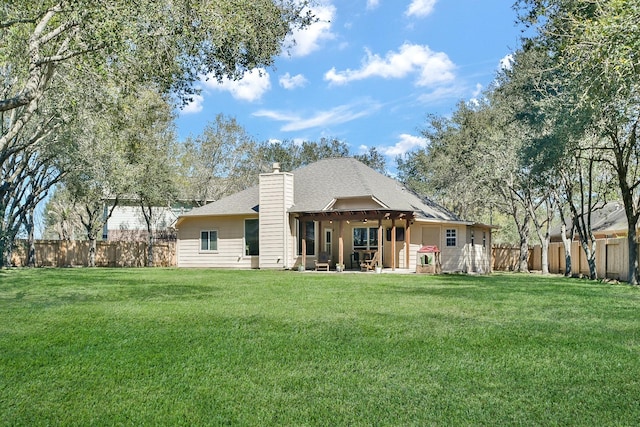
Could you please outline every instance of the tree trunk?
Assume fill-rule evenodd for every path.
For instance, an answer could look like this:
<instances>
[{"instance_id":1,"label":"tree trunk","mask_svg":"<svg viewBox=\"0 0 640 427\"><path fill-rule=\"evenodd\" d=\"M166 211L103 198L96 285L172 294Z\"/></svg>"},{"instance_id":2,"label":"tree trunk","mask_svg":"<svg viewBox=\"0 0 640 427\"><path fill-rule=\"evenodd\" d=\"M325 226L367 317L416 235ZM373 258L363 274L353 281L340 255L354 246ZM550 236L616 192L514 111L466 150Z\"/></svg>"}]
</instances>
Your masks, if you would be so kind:
<instances>
[{"instance_id":1,"label":"tree trunk","mask_svg":"<svg viewBox=\"0 0 640 427\"><path fill-rule=\"evenodd\" d=\"M572 274L572 268L571 245L571 241L566 235L566 225L563 220L561 227L561 234L564 248L565 258L565 271L564 273L565 277L570 277Z\"/></svg>"},{"instance_id":2,"label":"tree trunk","mask_svg":"<svg viewBox=\"0 0 640 427\"><path fill-rule=\"evenodd\" d=\"M94 267L96 266L95 262L96 260L97 244L97 239L95 235L90 235L89 238L89 245L88 262L88 266L90 267Z\"/></svg>"},{"instance_id":3,"label":"tree trunk","mask_svg":"<svg viewBox=\"0 0 640 427\"><path fill-rule=\"evenodd\" d=\"M153 246L153 236L151 232L149 232L148 235L147 257L147 267L153 267L154 265Z\"/></svg>"},{"instance_id":4,"label":"tree trunk","mask_svg":"<svg viewBox=\"0 0 640 427\"><path fill-rule=\"evenodd\" d=\"M26 226L27 230L27 241L28 245L27 254L27 266L31 268L35 267L36 265L34 235L34 231L35 227L34 222L34 209L30 207L27 216L27 222Z\"/></svg>"},{"instance_id":5,"label":"tree trunk","mask_svg":"<svg viewBox=\"0 0 640 427\"><path fill-rule=\"evenodd\" d=\"M638 247L636 241L636 228L635 224L629 224L628 231L628 250L629 254L628 277L628 282L633 285L638 285L639 282L638 277Z\"/></svg>"},{"instance_id":6,"label":"tree trunk","mask_svg":"<svg viewBox=\"0 0 640 427\"><path fill-rule=\"evenodd\" d=\"M581 239L581 244L585 254L589 268L589 278L592 280L596 280L597 276L596 253L596 239L591 238L589 242Z\"/></svg>"},{"instance_id":7,"label":"tree trunk","mask_svg":"<svg viewBox=\"0 0 640 427\"><path fill-rule=\"evenodd\" d=\"M13 242L6 236L0 236L0 267L12 267L12 256Z\"/></svg>"},{"instance_id":8,"label":"tree trunk","mask_svg":"<svg viewBox=\"0 0 640 427\"><path fill-rule=\"evenodd\" d=\"M597 270L595 256L595 251L592 251L591 257L587 259L590 272L590 279L593 280L597 280Z\"/></svg>"},{"instance_id":9,"label":"tree trunk","mask_svg":"<svg viewBox=\"0 0 640 427\"><path fill-rule=\"evenodd\" d=\"M7 266L6 261L6 236L4 231L2 227L1 228L2 222L1 220L0 223L0 268L5 267Z\"/></svg>"},{"instance_id":10,"label":"tree trunk","mask_svg":"<svg viewBox=\"0 0 640 427\"><path fill-rule=\"evenodd\" d=\"M530 219L526 215L521 225L518 229L520 240L520 250L518 270L520 272L529 272L528 266L529 246L529 237Z\"/></svg>"},{"instance_id":11,"label":"tree trunk","mask_svg":"<svg viewBox=\"0 0 640 427\"><path fill-rule=\"evenodd\" d=\"M549 249L549 240L550 239L546 238L542 240L541 244L542 250L541 259L542 267L541 265L542 270L542 274L548 275L549 273L548 251Z\"/></svg>"},{"instance_id":12,"label":"tree trunk","mask_svg":"<svg viewBox=\"0 0 640 427\"><path fill-rule=\"evenodd\" d=\"M5 257L5 266L9 267L13 266L12 259L13 251L14 247L14 243L13 239L8 239L5 243L5 252L6 256Z\"/></svg>"},{"instance_id":13,"label":"tree trunk","mask_svg":"<svg viewBox=\"0 0 640 427\"><path fill-rule=\"evenodd\" d=\"M529 246L528 241L528 237L520 235L520 250L518 270L520 272L529 272L528 265Z\"/></svg>"}]
</instances>

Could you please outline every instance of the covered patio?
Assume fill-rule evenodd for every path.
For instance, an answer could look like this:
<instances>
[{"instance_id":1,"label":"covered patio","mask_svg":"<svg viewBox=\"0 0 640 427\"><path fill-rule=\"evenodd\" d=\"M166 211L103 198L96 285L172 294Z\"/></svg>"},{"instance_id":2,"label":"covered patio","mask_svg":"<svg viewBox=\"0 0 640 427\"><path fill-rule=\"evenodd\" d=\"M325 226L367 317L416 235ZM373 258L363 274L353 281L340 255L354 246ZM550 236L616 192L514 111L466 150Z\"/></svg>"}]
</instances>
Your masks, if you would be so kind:
<instances>
[{"instance_id":1,"label":"covered patio","mask_svg":"<svg viewBox=\"0 0 640 427\"><path fill-rule=\"evenodd\" d=\"M334 267L338 264L359 271L361 262L373 256L377 252L377 264L391 271L398 269L409 269L411 254L411 226L414 220L414 212L388 209L332 209L330 210L297 212L297 217L299 224L310 223L317 223L318 236L313 236L321 253L324 249L331 249L335 246L336 252L329 250ZM307 227L300 225L299 230L301 264L307 266L308 257L317 258L318 254L308 255L307 245L308 245ZM375 241L375 245L365 247L356 245L354 234L354 230L377 230L371 240ZM337 247L332 240L334 229L337 234ZM384 244L386 236L387 244ZM402 252L403 257L398 256Z\"/></svg>"}]
</instances>

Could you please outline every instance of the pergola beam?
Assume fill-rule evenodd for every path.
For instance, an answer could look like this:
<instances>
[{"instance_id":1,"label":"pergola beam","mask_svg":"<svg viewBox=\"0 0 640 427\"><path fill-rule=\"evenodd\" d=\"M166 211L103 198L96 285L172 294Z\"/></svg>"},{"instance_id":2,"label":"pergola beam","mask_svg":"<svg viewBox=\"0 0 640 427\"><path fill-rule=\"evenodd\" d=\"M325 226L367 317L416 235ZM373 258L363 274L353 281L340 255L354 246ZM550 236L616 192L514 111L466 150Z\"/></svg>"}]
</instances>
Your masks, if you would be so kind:
<instances>
[{"instance_id":1,"label":"pergola beam","mask_svg":"<svg viewBox=\"0 0 640 427\"><path fill-rule=\"evenodd\" d=\"M303 212L299 213L299 221L326 221L339 220L362 221L366 219L369 220L397 220L414 219L414 213L410 211L392 211L370 210L352 210L348 211L335 211Z\"/></svg>"}]
</instances>

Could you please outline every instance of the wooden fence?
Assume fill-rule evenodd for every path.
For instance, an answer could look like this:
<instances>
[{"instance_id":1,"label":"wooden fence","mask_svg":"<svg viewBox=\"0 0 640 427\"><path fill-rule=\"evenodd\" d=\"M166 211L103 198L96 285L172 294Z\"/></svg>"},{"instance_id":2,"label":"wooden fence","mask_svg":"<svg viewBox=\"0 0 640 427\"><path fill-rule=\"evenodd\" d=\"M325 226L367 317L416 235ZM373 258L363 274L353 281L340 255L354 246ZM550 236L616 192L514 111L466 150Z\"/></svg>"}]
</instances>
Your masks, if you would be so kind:
<instances>
[{"instance_id":1,"label":"wooden fence","mask_svg":"<svg viewBox=\"0 0 640 427\"><path fill-rule=\"evenodd\" d=\"M518 271L520 251L520 246L502 245L494 245L492 248L492 271ZM529 254L529 259L531 259L531 251L530 249Z\"/></svg>"},{"instance_id":2,"label":"wooden fence","mask_svg":"<svg viewBox=\"0 0 640 427\"><path fill-rule=\"evenodd\" d=\"M89 241L35 240L35 247L36 267L55 267L88 266L88 257ZM95 266L112 267L141 267L146 265L147 255L147 242L111 241L98 241L96 251ZM176 245L174 241L166 243L157 243L153 245L154 265L159 266L176 266ZM18 266L25 266L27 262L27 241L17 241L12 258L12 264Z\"/></svg>"},{"instance_id":3,"label":"wooden fence","mask_svg":"<svg viewBox=\"0 0 640 427\"><path fill-rule=\"evenodd\" d=\"M602 239L596 240L596 266L598 278L603 279L603 278L620 280L624 281L628 281L628 250L627 237L622 238ZM549 271L552 273L559 273L563 274L565 269L565 253L563 243L550 243L548 258L549 260ZM578 242L572 242L571 250L572 260L572 274L577 275L589 275L589 267L583 250ZM541 259L542 250L540 245L535 245L530 252L530 270L541 270Z\"/></svg>"},{"instance_id":4,"label":"wooden fence","mask_svg":"<svg viewBox=\"0 0 640 427\"><path fill-rule=\"evenodd\" d=\"M87 266L89 241L36 240L35 245L37 267L54 267ZM147 249L147 242L111 241L97 241L96 266L113 267L141 267L146 265ZM596 245L596 258L598 278L616 279L624 281L628 280L628 250L626 237L615 239L599 239ZM517 271L520 248L515 246L497 245L492 248L492 271ZM176 242L154 244L154 265L159 266L177 266ZM565 266L564 247L562 243L551 243L549 250L549 269L551 273L564 273ZM589 275L589 270L585 255L578 242L573 242L571 247L572 259L572 274ZM26 241L18 241L12 255L12 265L23 266L27 264L27 251ZM529 249L528 262L529 270L541 270L541 257L542 251L539 244Z\"/></svg>"}]
</instances>

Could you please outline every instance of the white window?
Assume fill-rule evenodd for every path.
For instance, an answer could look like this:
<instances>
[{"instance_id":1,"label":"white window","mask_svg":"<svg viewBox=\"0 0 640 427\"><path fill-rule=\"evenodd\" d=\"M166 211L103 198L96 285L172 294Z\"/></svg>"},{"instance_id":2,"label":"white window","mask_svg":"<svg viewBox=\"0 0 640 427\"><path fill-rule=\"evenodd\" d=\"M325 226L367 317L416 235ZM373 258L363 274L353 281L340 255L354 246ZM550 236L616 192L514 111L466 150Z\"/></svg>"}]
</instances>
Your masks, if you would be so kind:
<instances>
[{"instance_id":1,"label":"white window","mask_svg":"<svg viewBox=\"0 0 640 427\"><path fill-rule=\"evenodd\" d=\"M205 231L201 231L200 241L200 251L217 251L217 246L218 234L217 230L207 230Z\"/></svg>"},{"instance_id":2,"label":"white window","mask_svg":"<svg viewBox=\"0 0 640 427\"><path fill-rule=\"evenodd\" d=\"M449 247L455 247L457 242L456 243L457 237L457 230L455 229L447 229L446 232L446 246Z\"/></svg>"}]
</instances>

